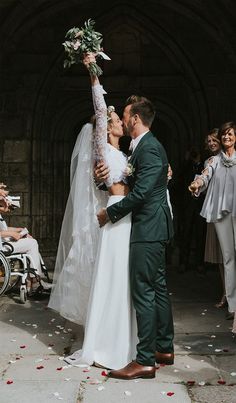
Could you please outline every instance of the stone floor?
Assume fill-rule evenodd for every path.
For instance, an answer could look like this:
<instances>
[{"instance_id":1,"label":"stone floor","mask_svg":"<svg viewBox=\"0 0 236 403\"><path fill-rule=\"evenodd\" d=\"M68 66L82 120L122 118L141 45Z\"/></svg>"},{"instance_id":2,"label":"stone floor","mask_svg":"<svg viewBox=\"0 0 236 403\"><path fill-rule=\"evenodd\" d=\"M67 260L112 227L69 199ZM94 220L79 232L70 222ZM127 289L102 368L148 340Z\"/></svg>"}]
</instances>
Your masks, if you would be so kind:
<instances>
[{"instance_id":1,"label":"stone floor","mask_svg":"<svg viewBox=\"0 0 236 403\"><path fill-rule=\"evenodd\" d=\"M176 357L174 366L162 366L157 369L156 378L152 380L120 381L104 377L103 370L94 367L83 369L69 366L62 360L63 355L80 347L83 339L83 332L80 327L66 321L54 312L47 308L47 294L37 300L30 300L24 305L19 304L18 294L13 293L0 297L0 325L1 349L0 366L1 376L0 403L8 403L18 401L24 403L53 402L59 400L69 403L81 402L88 403L118 403L122 402L139 403L191 403L236 403L236 343L231 339L230 328L233 322L225 319L227 311L215 309L214 304L220 295L220 285L219 274L215 269L208 270L205 276L199 276L194 270L179 275L175 269L170 267L168 271L169 290L173 305L175 328L175 347Z\"/></svg>"}]
</instances>

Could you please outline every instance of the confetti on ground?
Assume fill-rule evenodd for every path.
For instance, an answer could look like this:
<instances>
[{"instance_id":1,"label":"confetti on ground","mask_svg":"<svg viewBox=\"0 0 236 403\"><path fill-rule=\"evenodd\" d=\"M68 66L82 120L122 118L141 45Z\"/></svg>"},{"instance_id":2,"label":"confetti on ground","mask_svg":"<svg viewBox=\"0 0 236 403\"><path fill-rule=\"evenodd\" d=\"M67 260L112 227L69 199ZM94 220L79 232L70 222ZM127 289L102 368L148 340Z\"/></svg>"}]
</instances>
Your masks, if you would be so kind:
<instances>
[{"instance_id":1,"label":"confetti on ground","mask_svg":"<svg viewBox=\"0 0 236 403\"><path fill-rule=\"evenodd\" d=\"M190 350L192 348L189 346L183 346L187 349Z\"/></svg>"},{"instance_id":2,"label":"confetti on ground","mask_svg":"<svg viewBox=\"0 0 236 403\"><path fill-rule=\"evenodd\" d=\"M236 376L236 372L231 372L230 375L232 376Z\"/></svg>"},{"instance_id":3,"label":"confetti on ground","mask_svg":"<svg viewBox=\"0 0 236 403\"><path fill-rule=\"evenodd\" d=\"M97 390L100 391L104 390L106 388L102 385L98 387Z\"/></svg>"},{"instance_id":4,"label":"confetti on ground","mask_svg":"<svg viewBox=\"0 0 236 403\"><path fill-rule=\"evenodd\" d=\"M215 349L215 352L221 352L223 350L219 349Z\"/></svg>"},{"instance_id":5,"label":"confetti on ground","mask_svg":"<svg viewBox=\"0 0 236 403\"><path fill-rule=\"evenodd\" d=\"M35 335L31 337L34 339L38 338L37 337L37 334L36 333Z\"/></svg>"},{"instance_id":6,"label":"confetti on ground","mask_svg":"<svg viewBox=\"0 0 236 403\"><path fill-rule=\"evenodd\" d=\"M205 385L205 381L201 381L197 384L200 386L204 386Z\"/></svg>"},{"instance_id":7,"label":"confetti on ground","mask_svg":"<svg viewBox=\"0 0 236 403\"><path fill-rule=\"evenodd\" d=\"M129 391L125 391L124 394L127 396L131 396L133 394Z\"/></svg>"}]
</instances>

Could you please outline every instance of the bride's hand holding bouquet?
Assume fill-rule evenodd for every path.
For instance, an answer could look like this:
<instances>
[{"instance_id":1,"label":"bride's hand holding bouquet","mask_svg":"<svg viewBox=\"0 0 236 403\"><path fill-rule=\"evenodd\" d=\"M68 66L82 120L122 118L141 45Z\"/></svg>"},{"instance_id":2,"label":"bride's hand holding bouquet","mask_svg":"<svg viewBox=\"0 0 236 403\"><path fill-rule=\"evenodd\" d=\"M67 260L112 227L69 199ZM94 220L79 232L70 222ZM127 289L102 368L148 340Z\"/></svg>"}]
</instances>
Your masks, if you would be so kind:
<instances>
[{"instance_id":1,"label":"bride's hand holding bouquet","mask_svg":"<svg viewBox=\"0 0 236 403\"><path fill-rule=\"evenodd\" d=\"M75 27L69 30L66 34L65 41L63 44L65 50L66 56L64 63L65 68L69 67L73 64L84 62L85 55L93 55L94 57L91 56L91 60L88 66L87 66L91 75L98 76L102 75L102 69L97 65L96 60L97 57L101 57L106 60L111 60L103 51L101 44L103 39L101 33L95 31L94 28L95 22L90 19L84 24L84 27L80 28Z\"/></svg>"}]
</instances>

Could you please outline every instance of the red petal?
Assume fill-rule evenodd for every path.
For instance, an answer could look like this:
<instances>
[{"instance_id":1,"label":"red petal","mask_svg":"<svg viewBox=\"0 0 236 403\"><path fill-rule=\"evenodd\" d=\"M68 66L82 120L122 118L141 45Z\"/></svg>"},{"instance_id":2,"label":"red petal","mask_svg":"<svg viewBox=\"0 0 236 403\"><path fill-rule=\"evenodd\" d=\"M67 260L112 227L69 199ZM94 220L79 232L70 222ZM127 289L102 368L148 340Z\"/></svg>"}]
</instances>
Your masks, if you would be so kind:
<instances>
[{"instance_id":1,"label":"red petal","mask_svg":"<svg viewBox=\"0 0 236 403\"><path fill-rule=\"evenodd\" d=\"M48 345L49 347L53 347L55 345L53 343L49 343Z\"/></svg>"},{"instance_id":2,"label":"red petal","mask_svg":"<svg viewBox=\"0 0 236 403\"><path fill-rule=\"evenodd\" d=\"M8 385L13 383L13 381L12 380L8 380L6 383L7 385L8 383Z\"/></svg>"},{"instance_id":3,"label":"red petal","mask_svg":"<svg viewBox=\"0 0 236 403\"><path fill-rule=\"evenodd\" d=\"M227 349L223 349L223 352L229 352L229 350Z\"/></svg>"},{"instance_id":4,"label":"red petal","mask_svg":"<svg viewBox=\"0 0 236 403\"><path fill-rule=\"evenodd\" d=\"M90 375L89 377L88 375L86 379L90 379Z\"/></svg>"},{"instance_id":5,"label":"red petal","mask_svg":"<svg viewBox=\"0 0 236 403\"><path fill-rule=\"evenodd\" d=\"M194 380L191 380L187 381L187 384L190 385L194 385L195 383L195 381Z\"/></svg>"},{"instance_id":6,"label":"red petal","mask_svg":"<svg viewBox=\"0 0 236 403\"><path fill-rule=\"evenodd\" d=\"M20 360L20 357L16 357L15 360Z\"/></svg>"},{"instance_id":7,"label":"red petal","mask_svg":"<svg viewBox=\"0 0 236 403\"><path fill-rule=\"evenodd\" d=\"M108 375L106 371L102 371L101 374L103 376L107 376Z\"/></svg>"},{"instance_id":8,"label":"red petal","mask_svg":"<svg viewBox=\"0 0 236 403\"><path fill-rule=\"evenodd\" d=\"M43 369L45 367L41 365L42 366L39 366L35 367L39 370Z\"/></svg>"},{"instance_id":9,"label":"red petal","mask_svg":"<svg viewBox=\"0 0 236 403\"><path fill-rule=\"evenodd\" d=\"M57 370L57 371L61 371L63 368L62 367L58 367Z\"/></svg>"},{"instance_id":10,"label":"red petal","mask_svg":"<svg viewBox=\"0 0 236 403\"><path fill-rule=\"evenodd\" d=\"M26 348L26 345L23 345L19 347L22 349Z\"/></svg>"},{"instance_id":11,"label":"red petal","mask_svg":"<svg viewBox=\"0 0 236 403\"><path fill-rule=\"evenodd\" d=\"M218 380L218 384L225 385L226 383L226 381L222 380Z\"/></svg>"},{"instance_id":12,"label":"red petal","mask_svg":"<svg viewBox=\"0 0 236 403\"><path fill-rule=\"evenodd\" d=\"M169 392L168 391L167 396L171 396L170 397L175 394L173 393L175 392Z\"/></svg>"}]
</instances>

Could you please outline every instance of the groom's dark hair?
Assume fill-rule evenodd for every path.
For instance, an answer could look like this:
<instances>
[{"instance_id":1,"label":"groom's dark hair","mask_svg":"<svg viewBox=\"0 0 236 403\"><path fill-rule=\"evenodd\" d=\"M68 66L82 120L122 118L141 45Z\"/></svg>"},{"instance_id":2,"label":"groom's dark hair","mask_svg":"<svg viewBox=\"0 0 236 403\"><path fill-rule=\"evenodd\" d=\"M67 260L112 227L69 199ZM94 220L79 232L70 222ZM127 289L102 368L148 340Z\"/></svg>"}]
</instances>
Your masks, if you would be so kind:
<instances>
[{"instance_id":1,"label":"groom's dark hair","mask_svg":"<svg viewBox=\"0 0 236 403\"><path fill-rule=\"evenodd\" d=\"M131 105L130 114L132 116L136 115L135 114L139 115L139 116L141 120L144 125L150 128L153 122L156 113L155 108L152 102L146 98L142 96L136 95L131 95L126 101L125 106Z\"/></svg>"}]
</instances>

